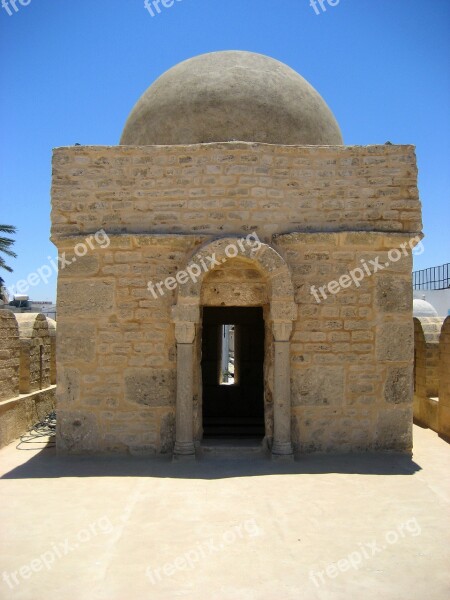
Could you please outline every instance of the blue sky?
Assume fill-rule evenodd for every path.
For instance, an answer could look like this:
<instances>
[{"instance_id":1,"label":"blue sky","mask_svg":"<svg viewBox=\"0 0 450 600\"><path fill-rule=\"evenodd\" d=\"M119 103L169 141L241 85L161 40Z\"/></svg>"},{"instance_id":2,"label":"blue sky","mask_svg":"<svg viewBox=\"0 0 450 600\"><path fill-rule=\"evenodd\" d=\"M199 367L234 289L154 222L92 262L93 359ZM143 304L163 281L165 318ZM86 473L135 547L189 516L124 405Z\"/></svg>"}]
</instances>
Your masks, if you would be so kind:
<instances>
[{"instance_id":1,"label":"blue sky","mask_svg":"<svg viewBox=\"0 0 450 600\"><path fill-rule=\"evenodd\" d=\"M264 53L288 64L306 78L325 98L340 124L346 144L411 143L417 146L419 182L425 228L425 253L415 258L415 269L450 262L449 144L450 136L450 0L342 0L317 15L307 0L178 0L153 18L144 7L144 0L21 0L17 0L17 13L8 2L11 17L0 5L0 135L0 222L18 226L15 248L19 258L9 261L15 273L1 273L9 287L55 258L56 250L49 240L50 214L51 149L55 147L75 144L116 145L128 114L141 93L165 70L191 56L216 50L239 49ZM46 285L42 283L29 290L32 299L55 300L56 279L54 274Z\"/></svg>"}]
</instances>

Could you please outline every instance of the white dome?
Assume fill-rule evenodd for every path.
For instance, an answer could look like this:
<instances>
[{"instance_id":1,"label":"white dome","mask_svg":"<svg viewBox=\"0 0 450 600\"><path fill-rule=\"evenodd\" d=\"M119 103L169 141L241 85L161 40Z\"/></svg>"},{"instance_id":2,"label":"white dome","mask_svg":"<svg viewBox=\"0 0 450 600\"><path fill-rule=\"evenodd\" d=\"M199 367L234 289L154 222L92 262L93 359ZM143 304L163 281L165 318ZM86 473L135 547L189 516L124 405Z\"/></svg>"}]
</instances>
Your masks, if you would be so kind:
<instances>
[{"instance_id":1,"label":"white dome","mask_svg":"<svg viewBox=\"0 0 450 600\"><path fill-rule=\"evenodd\" d=\"M413 317L437 317L438 314L434 307L428 302L422 299L413 299Z\"/></svg>"}]
</instances>

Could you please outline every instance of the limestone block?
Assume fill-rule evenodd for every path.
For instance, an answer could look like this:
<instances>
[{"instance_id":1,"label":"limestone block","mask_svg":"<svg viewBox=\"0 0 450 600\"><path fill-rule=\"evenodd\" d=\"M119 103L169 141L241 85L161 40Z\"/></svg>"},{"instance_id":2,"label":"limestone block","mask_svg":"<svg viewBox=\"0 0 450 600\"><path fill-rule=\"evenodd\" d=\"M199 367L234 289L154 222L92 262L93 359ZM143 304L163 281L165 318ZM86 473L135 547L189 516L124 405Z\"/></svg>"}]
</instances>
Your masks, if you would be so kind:
<instances>
[{"instance_id":1,"label":"limestone block","mask_svg":"<svg viewBox=\"0 0 450 600\"><path fill-rule=\"evenodd\" d=\"M376 283L376 303L379 310L383 312L412 312L412 290L410 278L406 279L400 279L399 277L385 275L378 277Z\"/></svg>"},{"instance_id":2,"label":"limestone block","mask_svg":"<svg viewBox=\"0 0 450 600\"><path fill-rule=\"evenodd\" d=\"M292 402L293 406L308 406L312 405L321 406L338 406L342 404L344 400L344 367L328 367L325 369L319 366L313 366L303 369L295 369L292 373Z\"/></svg>"},{"instance_id":3,"label":"limestone block","mask_svg":"<svg viewBox=\"0 0 450 600\"><path fill-rule=\"evenodd\" d=\"M384 385L384 398L387 403L396 404L411 403L413 395L413 370L412 366L408 366L404 367L388 367L386 378Z\"/></svg>"},{"instance_id":4,"label":"limestone block","mask_svg":"<svg viewBox=\"0 0 450 600\"><path fill-rule=\"evenodd\" d=\"M413 324L411 320L411 323L401 323L393 322L383 323L378 329L376 333L376 352L377 360L382 361L411 361L413 357Z\"/></svg>"},{"instance_id":5,"label":"limestone block","mask_svg":"<svg viewBox=\"0 0 450 600\"><path fill-rule=\"evenodd\" d=\"M271 302L270 309L270 318L273 320L289 321L290 320L292 321L297 319L298 311L298 306L295 302L281 301L277 301L276 299Z\"/></svg>"},{"instance_id":6,"label":"limestone block","mask_svg":"<svg viewBox=\"0 0 450 600\"><path fill-rule=\"evenodd\" d=\"M401 452L410 453L412 449L412 406L403 408L397 407L380 411L377 424L377 431L375 445L375 449L380 450Z\"/></svg>"},{"instance_id":7,"label":"limestone block","mask_svg":"<svg viewBox=\"0 0 450 600\"><path fill-rule=\"evenodd\" d=\"M125 369L125 397L126 401L134 404L156 407L161 406L170 406L174 404L176 375L175 370L163 369L154 370L150 369Z\"/></svg>"},{"instance_id":8,"label":"limestone block","mask_svg":"<svg viewBox=\"0 0 450 600\"><path fill-rule=\"evenodd\" d=\"M293 297L294 293L291 277L286 273L280 273L271 278L272 294L278 297Z\"/></svg>"},{"instance_id":9,"label":"limestone block","mask_svg":"<svg viewBox=\"0 0 450 600\"><path fill-rule=\"evenodd\" d=\"M93 452L98 450L100 446L100 432L96 415L87 412L64 410L58 410L57 431L57 443L58 451L64 453L80 453Z\"/></svg>"},{"instance_id":10,"label":"limestone block","mask_svg":"<svg viewBox=\"0 0 450 600\"><path fill-rule=\"evenodd\" d=\"M98 279L90 279L86 280L70 280L59 281L58 286L58 315L62 317L66 316L70 317L75 316L99 316L111 311L114 305L115 282Z\"/></svg>"},{"instance_id":11,"label":"limestone block","mask_svg":"<svg viewBox=\"0 0 450 600\"><path fill-rule=\"evenodd\" d=\"M66 367L60 364L58 366L58 382L56 395L57 397L58 406L74 406L79 403L80 395L80 386L81 376L79 370L71 367Z\"/></svg>"},{"instance_id":12,"label":"limestone block","mask_svg":"<svg viewBox=\"0 0 450 600\"><path fill-rule=\"evenodd\" d=\"M65 264L64 268L60 268L58 272L58 277L79 277L95 275L99 271L100 260L98 255L93 253L82 256L76 256L76 255L67 253L65 257L67 261L70 261L70 264Z\"/></svg>"},{"instance_id":13,"label":"limestone block","mask_svg":"<svg viewBox=\"0 0 450 600\"><path fill-rule=\"evenodd\" d=\"M263 283L243 282L238 283L234 282L221 283L217 282L207 282L202 286L201 297L201 304L211 306L257 306L267 304L269 300L268 295L267 285Z\"/></svg>"},{"instance_id":14,"label":"limestone block","mask_svg":"<svg viewBox=\"0 0 450 600\"><path fill-rule=\"evenodd\" d=\"M58 325L57 339L58 355L58 360L66 364L73 361L90 362L95 358L96 348L96 334L97 330L94 322L68 322L61 318Z\"/></svg>"}]
</instances>

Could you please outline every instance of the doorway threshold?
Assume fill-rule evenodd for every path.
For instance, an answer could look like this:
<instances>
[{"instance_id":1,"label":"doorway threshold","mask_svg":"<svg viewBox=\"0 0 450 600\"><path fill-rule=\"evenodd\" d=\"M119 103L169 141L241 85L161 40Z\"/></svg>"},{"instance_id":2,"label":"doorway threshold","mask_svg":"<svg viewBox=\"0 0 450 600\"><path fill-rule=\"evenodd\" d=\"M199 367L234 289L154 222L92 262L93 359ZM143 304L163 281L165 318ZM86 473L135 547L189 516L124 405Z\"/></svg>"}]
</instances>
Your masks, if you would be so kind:
<instances>
[{"instance_id":1,"label":"doorway threshold","mask_svg":"<svg viewBox=\"0 0 450 600\"><path fill-rule=\"evenodd\" d=\"M200 447L201 455L228 457L261 457L269 455L268 449L264 439L260 438L207 438L202 440Z\"/></svg>"}]
</instances>

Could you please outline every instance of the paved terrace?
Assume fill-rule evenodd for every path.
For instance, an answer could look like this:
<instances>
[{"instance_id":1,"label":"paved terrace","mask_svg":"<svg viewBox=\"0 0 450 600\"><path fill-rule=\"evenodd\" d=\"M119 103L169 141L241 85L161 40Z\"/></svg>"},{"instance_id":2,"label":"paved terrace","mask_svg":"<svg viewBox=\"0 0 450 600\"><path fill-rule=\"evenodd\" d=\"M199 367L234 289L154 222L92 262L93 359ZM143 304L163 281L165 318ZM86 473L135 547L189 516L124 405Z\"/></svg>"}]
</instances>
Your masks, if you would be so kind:
<instances>
[{"instance_id":1,"label":"paved terrace","mask_svg":"<svg viewBox=\"0 0 450 600\"><path fill-rule=\"evenodd\" d=\"M450 446L431 431L415 428L414 460L396 455L305 456L289 465L258 458L223 459L213 455L194 463L173 463L167 459L56 457L54 449L18 451L13 444L0 451L1 487L1 567L0 598L15 600L178 600L346 600L350 599L415 600L446 600L450 597L449 552Z\"/></svg>"}]
</instances>

